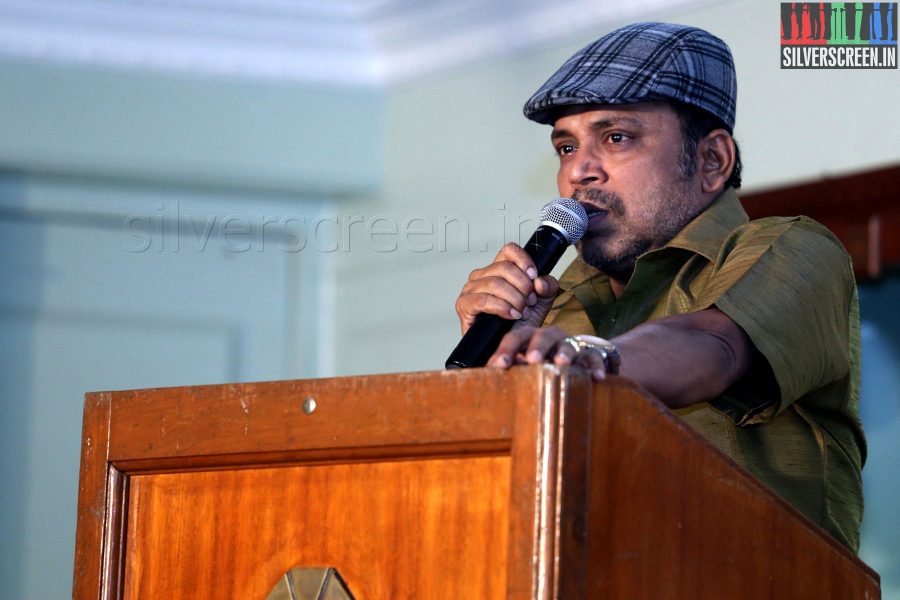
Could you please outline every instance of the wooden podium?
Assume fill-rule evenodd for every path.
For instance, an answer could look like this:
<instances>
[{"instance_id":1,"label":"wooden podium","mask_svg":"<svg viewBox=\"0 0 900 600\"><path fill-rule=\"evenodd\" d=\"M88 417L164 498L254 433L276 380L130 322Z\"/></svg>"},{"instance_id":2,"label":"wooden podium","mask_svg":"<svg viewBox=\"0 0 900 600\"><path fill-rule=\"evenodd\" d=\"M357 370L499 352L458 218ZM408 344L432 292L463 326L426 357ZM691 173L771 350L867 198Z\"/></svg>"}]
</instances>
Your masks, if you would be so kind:
<instances>
[{"instance_id":1,"label":"wooden podium","mask_svg":"<svg viewBox=\"0 0 900 600\"><path fill-rule=\"evenodd\" d=\"M85 404L73 597L80 599L263 599L291 567L335 567L358 600L416 599L745 598L879 598L878 575L724 456L661 404L621 378L595 385L584 372L537 365L504 372L478 369L332 379L90 393Z\"/></svg>"}]
</instances>

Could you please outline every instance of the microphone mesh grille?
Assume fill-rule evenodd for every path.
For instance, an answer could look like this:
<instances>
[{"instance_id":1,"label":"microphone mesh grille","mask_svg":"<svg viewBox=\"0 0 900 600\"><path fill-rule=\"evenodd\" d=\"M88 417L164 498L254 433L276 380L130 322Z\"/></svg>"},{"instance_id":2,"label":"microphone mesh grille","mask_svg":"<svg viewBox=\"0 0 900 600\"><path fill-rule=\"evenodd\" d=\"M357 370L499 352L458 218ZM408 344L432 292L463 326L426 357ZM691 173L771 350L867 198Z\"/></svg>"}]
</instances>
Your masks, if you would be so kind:
<instances>
[{"instance_id":1,"label":"microphone mesh grille","mask_svg":"<svg viewBox=\"0 0 900 600\"><path fill-rule=\"evenodd\" d=\"M569 242L573 243L581 239L586 230L588 219L585 209L576 201L570 198L559 198L546 204L541 211L540 216L542 222L549 222L561 227L569 238Z\"/></svg>"}]
</instances>

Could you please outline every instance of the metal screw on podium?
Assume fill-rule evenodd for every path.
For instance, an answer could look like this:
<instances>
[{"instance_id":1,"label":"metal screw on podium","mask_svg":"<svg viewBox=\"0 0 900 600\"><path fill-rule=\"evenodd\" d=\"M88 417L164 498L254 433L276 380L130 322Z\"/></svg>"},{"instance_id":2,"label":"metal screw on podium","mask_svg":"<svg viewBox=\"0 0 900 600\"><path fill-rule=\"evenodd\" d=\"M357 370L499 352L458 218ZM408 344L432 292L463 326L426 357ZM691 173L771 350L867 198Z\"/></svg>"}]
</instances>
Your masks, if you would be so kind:
<instances>
[{"instance_id":1,"label":"metal screw on podium","mask_svg":"<svg viewBox=\"0 0 900 600\"><path fill-rule=\"evenodd\" d=\"M308 395L303 401L303 411L306 415L310 415L316 410L317 404L314 398Z\"/></svg>"}]
</instances>

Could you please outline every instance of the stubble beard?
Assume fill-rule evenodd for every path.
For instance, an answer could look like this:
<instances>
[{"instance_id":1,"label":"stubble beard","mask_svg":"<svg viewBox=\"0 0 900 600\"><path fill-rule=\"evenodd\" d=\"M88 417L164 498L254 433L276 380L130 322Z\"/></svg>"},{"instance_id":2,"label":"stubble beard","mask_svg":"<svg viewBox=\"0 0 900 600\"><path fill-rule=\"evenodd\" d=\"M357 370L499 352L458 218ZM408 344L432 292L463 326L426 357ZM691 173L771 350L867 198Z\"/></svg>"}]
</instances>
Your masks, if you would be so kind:
<instances>
[{"instance_id":1,"label":"stubble beard","mask_svg":"<svg viewBox=\"0 0 900 600\"><path fill-rule=\"evenodd\" d=\"M650 215L649 226L643 231L630 231L628 220L629 212L622 197L615 193L596 189L577 190L572 198L586 200L609 212L613 230L587 231L581 241L580 251L583 261L618 281L627 282L633 272L637 259L651 249L660 247L669 241L695 217L697 212L687 198L687 182L680 178L675 185L665 189L646 190L650 196L664 197L667 210Z\"/></svg>"}]
</instances>

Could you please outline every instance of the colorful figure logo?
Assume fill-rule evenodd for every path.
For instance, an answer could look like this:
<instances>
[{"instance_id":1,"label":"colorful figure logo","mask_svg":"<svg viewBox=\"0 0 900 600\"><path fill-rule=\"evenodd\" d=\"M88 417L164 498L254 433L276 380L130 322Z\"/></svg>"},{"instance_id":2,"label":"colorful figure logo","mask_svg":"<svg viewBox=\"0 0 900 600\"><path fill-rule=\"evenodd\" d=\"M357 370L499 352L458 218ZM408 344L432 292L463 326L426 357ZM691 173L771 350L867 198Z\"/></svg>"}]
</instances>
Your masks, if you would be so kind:
<instances>
[{"instance_id":1,"label":"colorful figure logo","mask_svg":"<svg viewBox=\"0 0 900 600\"><path fill-rule=\"evenodd\" d=\"M897 3L781 3L781 68L897 68Z\"/></svg>"}]
</instances>

